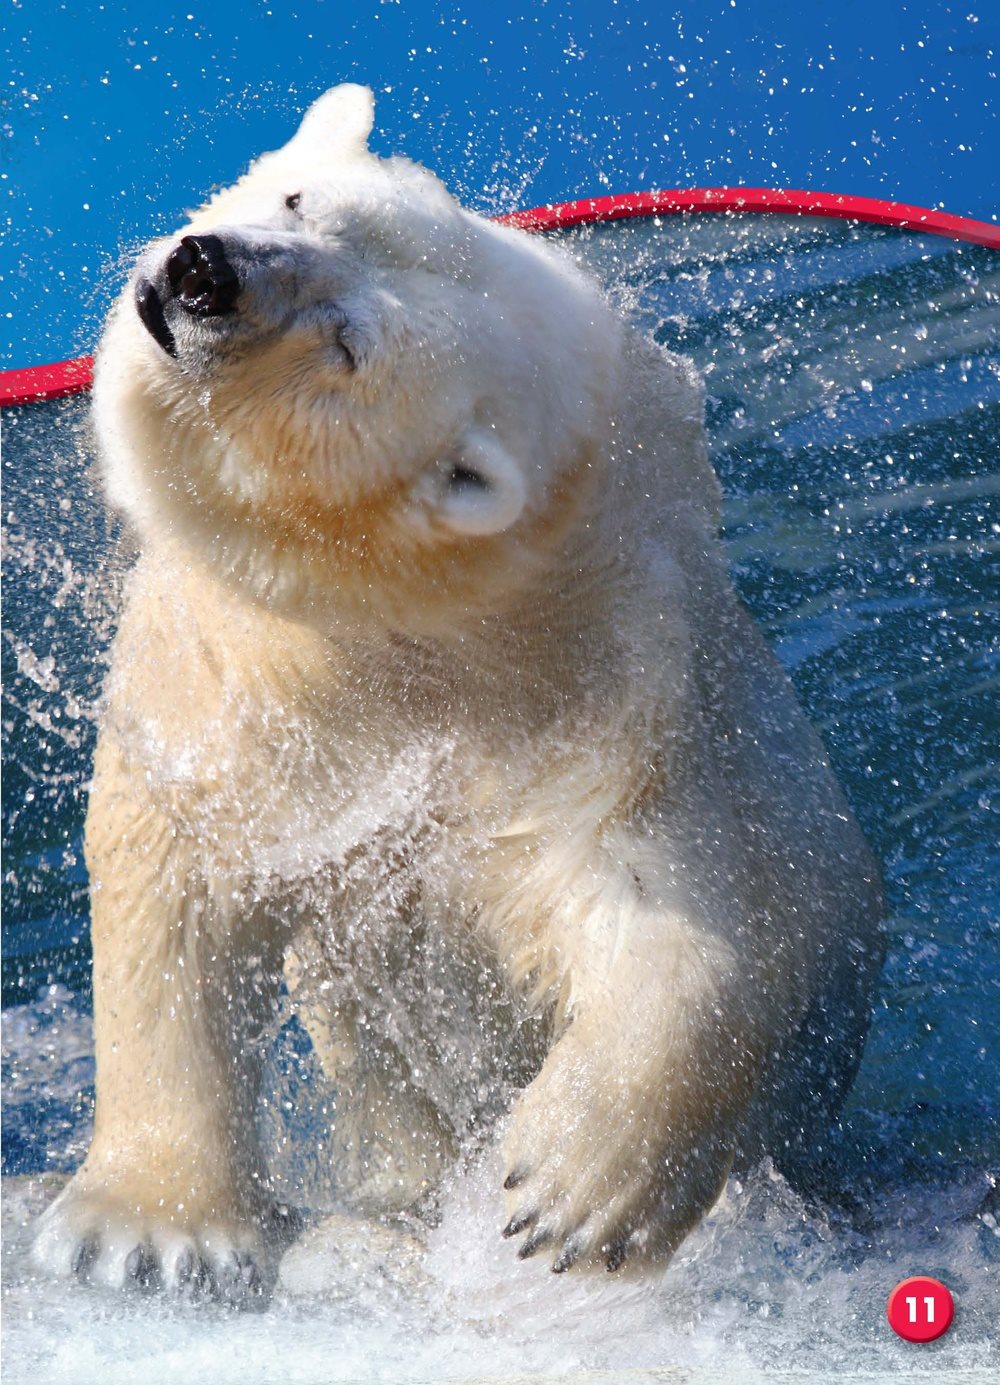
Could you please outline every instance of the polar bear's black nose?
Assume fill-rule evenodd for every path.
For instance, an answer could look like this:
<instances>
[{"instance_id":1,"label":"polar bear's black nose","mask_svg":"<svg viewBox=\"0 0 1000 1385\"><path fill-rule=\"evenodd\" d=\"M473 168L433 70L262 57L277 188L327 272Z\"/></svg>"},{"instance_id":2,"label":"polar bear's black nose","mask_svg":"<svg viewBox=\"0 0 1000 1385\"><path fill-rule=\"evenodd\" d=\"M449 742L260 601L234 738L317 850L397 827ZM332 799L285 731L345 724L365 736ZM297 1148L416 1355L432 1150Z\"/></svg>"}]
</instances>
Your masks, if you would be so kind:
<instances>
[{"instance_id":1,"label":"polar bear's black nose","mask_svg":"<svg viewBox=\"0 0 1000 1385\"><path fill-rule=\"evenodd\" d=\"M224 315L233 312L240 289L239 278L227 257L223 242L217 235L186 235L171 253L166 262L167 279L176 301L190 314L203 317Z\"/></svg>"}]
</instances>

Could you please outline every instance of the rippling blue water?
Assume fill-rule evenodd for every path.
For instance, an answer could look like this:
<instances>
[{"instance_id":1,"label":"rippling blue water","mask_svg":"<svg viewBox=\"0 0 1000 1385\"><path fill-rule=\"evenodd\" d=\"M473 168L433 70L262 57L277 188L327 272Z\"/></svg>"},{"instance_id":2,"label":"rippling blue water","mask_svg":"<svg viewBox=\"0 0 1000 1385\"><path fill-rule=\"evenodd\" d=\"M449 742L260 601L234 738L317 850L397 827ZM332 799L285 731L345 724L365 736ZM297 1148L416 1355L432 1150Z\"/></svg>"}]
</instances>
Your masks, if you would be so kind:
<instances>
[{"instance_id":1,"label":"rippling blue water","mask_svg":"<svg viewBox=\"0 0 1000 1385\"><path fill-rule=\"evenodd\" d=\"M1000 909L998 600L1000 592L1000 255L985 249L897 232L800 219L702 218L622 223L563 234L643 329L694 358L706 375L713 456L726 491L726 539L738 587L788 669L885 870L890 908L888 948L868 1049L822 1177L809 1198L794 1194L766 1170L728 1196L662 1279L640 1291L574 1288L553 1300L549 1284L521 1278L512 1297L491 1279L494 1252L471 1209L447 1219L431 1258L448 1315L410 1320L394 1301L379 1313L349 1291L322 1300L282 1299L251 1328L204 1317L179 1321L162 1307L106 1304L90 1326L86 1298L44 1293L50 1315L24 1316L38 1289L18 1249L7 1269L8 1358L50 1379L118 1378L113 1370L153 1369L159 1379L268 1380L263 1361L284 1350L283 1379L331 1378L438 1379L465 1374L679 1366L678 1379L751 1379L754 1370L798 1369L806 1377L997 1370L1000 1261ZM92 1104L86 886L79 846L95 708L127 545L103 517L88 470L84 401L11 410L5 419L6 629L4 639L4 1174L72 1170L85 1152ZM882 1316L885 1295L900 1277L935 1272L954 1288L960 1312L950 1335L920 1355L891 1338ZM308 1051L291 1032L278 1069L306 1095L311 1081ZM58 1322L87 1341L87 1368L62 1346ZM467 1282L460 1296L446 1266L465 1256ZM342 1345L314 1359L301 1343Z\"/></svg>"}]
</instances>

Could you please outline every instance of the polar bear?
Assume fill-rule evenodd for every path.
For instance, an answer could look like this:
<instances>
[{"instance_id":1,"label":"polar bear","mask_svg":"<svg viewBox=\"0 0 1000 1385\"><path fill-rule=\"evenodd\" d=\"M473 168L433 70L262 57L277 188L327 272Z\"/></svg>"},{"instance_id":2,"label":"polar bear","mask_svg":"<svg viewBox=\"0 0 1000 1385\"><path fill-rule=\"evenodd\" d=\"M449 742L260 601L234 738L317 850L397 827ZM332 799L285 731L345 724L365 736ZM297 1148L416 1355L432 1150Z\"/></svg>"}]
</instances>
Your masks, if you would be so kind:
<instances>
[{"instance_id":1,"label":"polar bear","mask_svg":"<svg viewBox=\"0 0 1000 1385\"><path fill-rule=\"evenodd\" d=\"M770 1152L788 1167L806 1158L847 1089L860 1056L879 957L879 874L787 681L732 592L717 534L719 490L706 456L700 386L689 365L638 339L563 251L465 211L425 169L369 153L372 93L341 85L313 105L293 139L207 203L181 232L148 246L109 321L98 356L93 414L107 493L140 539L109 672L85 835L92 896L98 1106L88 1158L41 1222L35 1253L45 1267L115 1285L195 1286L238 1302L266 1291L292 1217L274 1204L255 1127L264 1045L285 969L338 1094L337 1162L345 1196L370 1213L423 1205L470 1132L493 1131L503 1150L496 1223L524 1258L544 1249L554 1270L664 1261L715 1199L729 1172Z\"/></svg>"}]
</instances>

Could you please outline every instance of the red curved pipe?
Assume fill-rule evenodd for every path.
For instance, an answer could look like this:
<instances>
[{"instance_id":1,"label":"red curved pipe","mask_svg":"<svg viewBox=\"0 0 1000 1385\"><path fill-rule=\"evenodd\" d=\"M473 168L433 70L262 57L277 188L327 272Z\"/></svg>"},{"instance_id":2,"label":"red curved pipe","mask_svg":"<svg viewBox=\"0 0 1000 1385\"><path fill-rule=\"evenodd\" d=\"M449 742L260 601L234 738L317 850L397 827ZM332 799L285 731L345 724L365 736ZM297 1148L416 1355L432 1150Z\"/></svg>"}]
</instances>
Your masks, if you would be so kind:
<instances>
[{"instance_id":1,"label":"red curved pipe","mask_svg":"<svg viewBox=\"0 0 1000 1385\"><path fill-rule=\"evenodd\" d=\"M761 213L838 218L939 235L1000 250L1000 226L908 204L861 197L795 190L743 188L738 187L683 190L660 190L571 201L512 213L496 218L498 222L530 231L544 231L580 225L655 215L687 213ZM0 373L0 407L53 400L87 390L92 382L93 357L86 356L67 361Z\"/></svg>"},{"instance_id":2,"label":"red curved pipe","mask_svg":"<svg viewBox=\"0 0 1000 1385\"><path fill-rule=\"evenodd\" d=\"M700 212L735 213L761 213L838 218L940 235L1000 250L1000 226L908 204L861 197L796 190L744 188L738 187L683 190L661 190L575 201L513 213L496 219L501 222L539 231L648 215Z\"/></svg>"},{"instance_id":3,"label":"red curved pipe","mask_svg":"<svg viewBox=\"0 0 1000 1385\"><path fill-rule=\"evenodd\" d=\"M0 407L54 400L84 391L91 385L93 373L93 356L85 356L57 363L0 372Z\"/></svg>"}]
</instances>

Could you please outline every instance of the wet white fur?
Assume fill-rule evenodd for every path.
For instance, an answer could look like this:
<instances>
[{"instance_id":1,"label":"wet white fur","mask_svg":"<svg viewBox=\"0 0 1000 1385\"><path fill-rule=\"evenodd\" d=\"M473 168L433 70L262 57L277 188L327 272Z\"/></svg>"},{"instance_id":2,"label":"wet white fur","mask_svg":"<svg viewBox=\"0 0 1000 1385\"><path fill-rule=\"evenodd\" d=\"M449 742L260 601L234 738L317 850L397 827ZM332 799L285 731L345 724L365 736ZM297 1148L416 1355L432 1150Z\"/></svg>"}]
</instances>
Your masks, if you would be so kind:
<instances>
[{"instance_id":1,"label":"wet white fur","mask_svg":"<svg viewBox=\"0 0 1000 1385\"><path fill-rule=\"evenodd\" d=\"M234 1249L263 1261L268 1185L254 1131L256 1086L283 962L339 1093L342 1191L368 1210L405 1206L431 1191L468 1131L494 1121L519 1082L503 1154L518 1183L496 1216L534 1217L553 1253L585 1263L667 1256L715 1197L732 1161L808 1143L821 1132L861 1050L877 957L878 875L787 682L732 593L716 534L719 492L705 455L700 385L687 364L635 339L566 256L538 240L470 215L424 169L367 154L371 94L339 87L318 102L291 143L208 203L187 229L238 232L246 254L241 340L177 319L179 359L170 359L141 326L127 292L112 316L99 357L95 411L108 494L135 526L141 545L114 651L86 834L93 898L98 1087L95 1139L86 1163L44 1220L36 1252L46 1265L67 1270L83 1245L95 1276L122 1283L130 1249L143 1243L171 1284L194 1255L218 1276ZM150 247L139 272L155 274L174 237ZM455 485L454 467L478 473L482 485Z\"/></svg>"}]
</instances>

